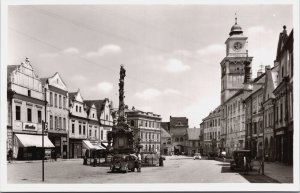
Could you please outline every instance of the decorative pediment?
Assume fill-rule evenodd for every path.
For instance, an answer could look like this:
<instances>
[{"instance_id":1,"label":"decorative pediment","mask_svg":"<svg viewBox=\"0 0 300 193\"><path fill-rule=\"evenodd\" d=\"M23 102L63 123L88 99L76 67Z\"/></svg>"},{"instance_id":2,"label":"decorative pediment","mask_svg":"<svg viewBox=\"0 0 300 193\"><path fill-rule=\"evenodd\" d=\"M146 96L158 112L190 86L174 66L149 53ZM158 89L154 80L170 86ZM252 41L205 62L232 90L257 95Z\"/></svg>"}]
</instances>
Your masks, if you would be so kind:
<instances>
[{"instance_id":1,"label":"decorative pediment","mask_svg":"<svg viewBox=\"0 0 300 193\"><path fill-rule=\"evenodd\" d=\"M76 101L83 103L83 99L79 90L78 90L76 95L75 98Z\"/></svg>"},{"instance_id":2,"label":"decorative pediment","mask_svg":"<svg viewBox=\"0 0 300 193\"><path fill-rule=\"evenodd\" d=\"M67 91L67 87L65 83L63 81L59 74L59 73L56 72L53 76L48 79L49 85L52 85L53 86L61 89Z\"/></svg>"}]
</instances>

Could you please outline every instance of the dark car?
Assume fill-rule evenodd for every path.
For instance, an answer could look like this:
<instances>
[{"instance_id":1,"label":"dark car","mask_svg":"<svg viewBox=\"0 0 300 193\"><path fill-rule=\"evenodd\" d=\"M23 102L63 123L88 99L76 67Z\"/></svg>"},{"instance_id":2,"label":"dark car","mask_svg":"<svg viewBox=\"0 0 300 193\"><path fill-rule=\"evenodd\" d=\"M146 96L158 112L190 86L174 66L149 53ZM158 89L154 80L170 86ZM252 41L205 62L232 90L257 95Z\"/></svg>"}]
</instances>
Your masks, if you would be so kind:
<instances>
[{"instance_id":1,"label":"dark car","mask_svg":"<svg viewBox=\"0 0 300 193\"><path fill-rule=\"evenodd\" d=\"M124 154L117 154L113 156L111 162L110 166L110 170L113 172L118 171L127 173L128 169L128 155Z\"/></svg>"},{"instance_id":2,"label":"dark car","mask_svg":"<svg viewBox=\"0 0 300 193\"><path fill-rule=\"evenodd\" d=\"M233 152L233 159L230 163L230 169L233 170L242 170L246 171L250 169L251 170L251 151L249 150L237 150Z\"/></svg>"}]
</instances>

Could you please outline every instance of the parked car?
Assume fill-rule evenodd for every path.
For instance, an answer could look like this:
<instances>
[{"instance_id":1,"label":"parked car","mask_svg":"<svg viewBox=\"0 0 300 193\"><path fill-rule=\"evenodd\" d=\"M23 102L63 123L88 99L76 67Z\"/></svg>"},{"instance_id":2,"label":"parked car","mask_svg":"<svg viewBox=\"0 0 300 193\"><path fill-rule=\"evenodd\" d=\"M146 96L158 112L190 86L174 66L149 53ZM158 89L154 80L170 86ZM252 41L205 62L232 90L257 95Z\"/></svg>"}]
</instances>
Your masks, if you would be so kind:
<instances>
[{"instance_id":1,"label":"parked car","mask_svg":"<svg viewBox=\"0 0 300 193\"><path fill-rule=\"evenodd\" d=\"M251 151L249 150L237 150L233 152L233 159L230 163L230 169L233 170L242 170L246 171L248 170L252 170L251 161Z\"/></svg>"},{"instance_id":2,"label":"parked car","mask_svg":"<svg viewBox=\"0 0 300 193\"><path fill-rule=\"evenodd\" d=\"M201 153L195 153L193 158L194 160L197 159L201 160L202 158L200 154Z\"/></svg>"},{"instance_id":3,"label":"parked car","mask_svg":"<svg viewBox=\"0 0 300 193\"><path fill-rule=\"evenodd\" d=\"M127 173L128 169L128 155L124 154L117 154L113 156L112 159L110 166L110 170L113 172L118 171Z\"/></svg>"}]
</instances>

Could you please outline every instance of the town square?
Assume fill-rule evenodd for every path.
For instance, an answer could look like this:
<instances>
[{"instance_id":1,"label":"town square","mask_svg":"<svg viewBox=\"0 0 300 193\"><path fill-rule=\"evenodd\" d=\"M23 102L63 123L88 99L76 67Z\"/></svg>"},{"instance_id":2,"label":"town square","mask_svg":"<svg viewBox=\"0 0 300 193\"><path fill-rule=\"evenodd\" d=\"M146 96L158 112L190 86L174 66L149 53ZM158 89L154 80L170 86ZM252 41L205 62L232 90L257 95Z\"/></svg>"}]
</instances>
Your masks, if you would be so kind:
<instances>
[{"instance_id":1,"label":"town square","mask_svg":"<svg viewBox=\"0 0 300 193\"><path fill-rule=\"evenodd\" d=\"M135 4L86 4L57 5L53 4L7 5L7 38L4 43L7 47L4 67L6 90L0 95L5 96L5 108L1 107L2 118L1 123L5 130L1 133L6 157L5 164L7 184L138 184L149 183L157 184L220 183L293 185L299 177L295 172L299 159L297 144L299 131L294 131L294 117L298 116L298 110L294 103L298 100L294 87L294 74L298 76L295 52L294 32L297 36L294 14L294 4L231 4L225 5L211 4Z\"/></svg>"}]
</instances>

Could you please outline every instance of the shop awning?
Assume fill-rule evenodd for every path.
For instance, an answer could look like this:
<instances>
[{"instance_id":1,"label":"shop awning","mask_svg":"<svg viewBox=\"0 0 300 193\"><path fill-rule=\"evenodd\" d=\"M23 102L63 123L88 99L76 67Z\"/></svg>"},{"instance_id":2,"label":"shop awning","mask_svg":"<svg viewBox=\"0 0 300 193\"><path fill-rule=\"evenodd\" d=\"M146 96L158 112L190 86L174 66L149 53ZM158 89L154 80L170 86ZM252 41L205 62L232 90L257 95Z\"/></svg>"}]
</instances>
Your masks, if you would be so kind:
<instances>
[{"instance_id":1,"label":"shop awning","mask_svg":"<svg viewBox=\"0 0 300 193\"><path fill-rule=\"evenodd\" d=\"M94 146L97 148L95 149L99 150L103 150L107 148L105 148L99 144Z\"/></svg>"},{"instance_id":2,"label":"shop awning","mask_svg":"<svg viewBox=\"0 0 300 193\"><path fill-rule=\"evenodd\" d=\"M84 147L87 149L96 149L96 148L91 142L87 140L83 140L82 142Z\"/></svg>"},{"instance_id":3,"label":"shop awning","mask_svg":"<svg viewBox=\"0 0 300 193\"><path fill-rule=\"evenodd\" d=\"M24 147L42 147L42 135L37 135L19 134L15 134L17 137L19 141L19 146ZM55 147L49 139L48 136L44 136L44 147L47 148L51 148Z\"/></svg>"},{"instance_id":4,"label":"shop awning","mask_svg":"<svg viewBox=\"0 0 300 193\"><path fill-rule=\"evenodd\" d=\"M109 143L101 143L101 147L102 146L105 148L107 148L108 144Z\"/></svg>"}]
</instances>

